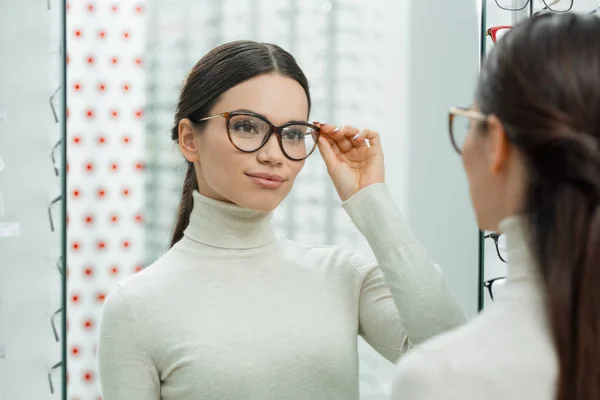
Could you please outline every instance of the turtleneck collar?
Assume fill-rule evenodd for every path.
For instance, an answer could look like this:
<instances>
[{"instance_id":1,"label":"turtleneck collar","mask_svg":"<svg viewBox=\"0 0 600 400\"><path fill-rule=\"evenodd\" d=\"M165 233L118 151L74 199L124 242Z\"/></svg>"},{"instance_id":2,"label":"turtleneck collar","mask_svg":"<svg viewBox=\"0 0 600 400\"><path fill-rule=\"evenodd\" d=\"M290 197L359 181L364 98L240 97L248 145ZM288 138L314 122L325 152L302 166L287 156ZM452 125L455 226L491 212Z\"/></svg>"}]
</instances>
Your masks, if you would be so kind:
<instances>
[{"instance_id":1,"label":"turtleneck collar","mask_svg":"<svg viewBox=\"0 0 600 400\"><path fill-rule=\"evenodd\" d=\"M242 208L234 204L218 201L201 195L198 191L193 191L193 206L188 227L184 230L184 235L193 241L214 247L232 249L250 249L265 246L275 240L275 234L270 222L273 213Z\"/></svg>"},{"instance_id":2,"label":"turtleneck collar","mask_svg":"<svg viewBox=\"0 0 600 400\"><path fill-rule=\"evenodd\" d=\"M500 230L506 236L507 256L507 282L532 281L537 284L541 284L541 275L533 254L530 247L529 242L527 223L525 217L521 216L511 216L502 220L499 225Z\"/></svg>"}]
</instances>

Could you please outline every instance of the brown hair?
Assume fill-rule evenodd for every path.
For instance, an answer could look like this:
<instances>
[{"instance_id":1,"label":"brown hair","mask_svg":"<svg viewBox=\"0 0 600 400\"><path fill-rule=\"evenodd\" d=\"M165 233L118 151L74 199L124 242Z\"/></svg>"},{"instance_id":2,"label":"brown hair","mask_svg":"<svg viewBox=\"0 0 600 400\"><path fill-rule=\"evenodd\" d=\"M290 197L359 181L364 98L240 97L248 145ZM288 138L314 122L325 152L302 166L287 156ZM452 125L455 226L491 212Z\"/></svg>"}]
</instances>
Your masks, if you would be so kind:
<instances>
[{"instance_id":1,"label":"brown hair","mask_svg":"<svg viewBox=\"0 0 600 400\"><path fill-rule=\"evenodd\" d=\"M294 79L303 87L308 100L309 110L311 105L308 81L292 55L276 45L249 41L235 41L220 46L207 53L192 69L184 83L179 99L171 132L171 139L178 143L179 135L179 123L184 118L199 120L209 115L212 108L222 94L231 88L247 80L260 75L274 73ZM181 199L178 207L177 218L171 241L171 247L183 237L184 231L188 225L193 205L193 192L198 189L197 180L193 163L188 162L186 174L184 180ZM198 127L203 123L195 123Z\"/></svg>"},{"instance_id":2,"label":"brown hair","mask_svg":"<svg viewBox=\"0 0 600 400\"><path fill-rule=\"evenodd\" d=\"M550 13L531 18L518 24L500 40L487 57L482 68L476 98L482 112L496 115L502 122L509 141L523 153L528 164L529 182L525 205L530 245L545 282L549 314L560 370L556 398L560 400L574 399L585 400L600 399L600 18L588 15Z\"/></svg>"}]
</instances>

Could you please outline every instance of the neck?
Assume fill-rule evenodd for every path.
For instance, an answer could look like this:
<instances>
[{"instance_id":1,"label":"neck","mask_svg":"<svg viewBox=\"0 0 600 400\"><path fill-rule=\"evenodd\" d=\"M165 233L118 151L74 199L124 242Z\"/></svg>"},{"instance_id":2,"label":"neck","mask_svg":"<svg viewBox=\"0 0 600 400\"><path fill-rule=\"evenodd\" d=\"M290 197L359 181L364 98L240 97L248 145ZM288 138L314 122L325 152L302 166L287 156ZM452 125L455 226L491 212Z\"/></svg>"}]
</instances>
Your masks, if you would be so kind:
<instances>
[{"instance_id":1,"label":"neck","mask_svg":"<svg viewBox=\"0 0 600 400\"><path fill-rule=\"evenodd\" d=\"M214 247L233 249L250 249L265 246L275 240L275 235L270 222L273 213L246 209L233 204L219 201L201 195L198 191L193 191L193 198L194 203L189 223L184 233L185 236L195 242Z\"/></svg>"},{"instance_id":2,"label":"neck","mask_svg":"<svg viewBox=\"0 0 600 400\"><path fill-rule=\"evenodd\" d=\"M528 285L529 289L527 291L532 295L537 297L539 294L544 292L544 286L541 274L537 263L530 247L528 231L526 218L521 216L510 216L501 221L500 225L500 229L506 237L507 255L507 283L512 283L513 285L522 284Z\"/></svg>"}]
</instances>

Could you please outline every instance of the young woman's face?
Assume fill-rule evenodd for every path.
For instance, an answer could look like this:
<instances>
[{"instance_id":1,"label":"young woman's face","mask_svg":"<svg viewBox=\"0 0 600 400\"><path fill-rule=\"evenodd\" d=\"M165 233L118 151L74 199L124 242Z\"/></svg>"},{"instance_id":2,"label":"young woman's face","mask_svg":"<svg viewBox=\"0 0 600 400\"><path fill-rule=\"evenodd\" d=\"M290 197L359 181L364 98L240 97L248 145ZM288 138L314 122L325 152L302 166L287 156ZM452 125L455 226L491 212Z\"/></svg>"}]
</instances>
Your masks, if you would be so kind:
<instances>
[{"instance_id":1,"label":"young woman's face","mask_svg":"<svg viewBox=\"0 0 600 400\"><path fill-rule=\"evenodd\" d=\"M228 139L225 118L218 117L205 122L201 132L186 132L192 129L189 121L183 120L180 124L180 146L186 158L195 163L200 194L214 199L233 203L245 208L267 211L275 209L289 193L296 177L304 165L304 161L292 161L284 156L274 133L260 150L252 153L244 153L235 148ZM214 106L209 115L240 110L249 111L263 116L276 126L292 121L306 121L308 114L308 102L307 97L301 85L293 79L274 74L257 76L226 91ZM182 138L185 143L181 146Z\"/></svg>"}]
</instances>

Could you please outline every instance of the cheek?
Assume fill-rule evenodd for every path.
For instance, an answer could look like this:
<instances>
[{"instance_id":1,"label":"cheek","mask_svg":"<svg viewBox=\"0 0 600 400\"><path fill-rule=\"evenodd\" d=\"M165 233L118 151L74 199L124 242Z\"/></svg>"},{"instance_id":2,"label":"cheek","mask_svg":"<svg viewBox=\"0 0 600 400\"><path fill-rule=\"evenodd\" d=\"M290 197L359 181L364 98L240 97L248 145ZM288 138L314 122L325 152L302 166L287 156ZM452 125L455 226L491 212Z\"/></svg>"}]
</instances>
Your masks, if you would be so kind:
<instances>
[{"instance_id":1,"label":"cheek","mask_svg":"<svg viewBox=\"0 0 600 400\"><path fill-rule=\"evenodd\" d=\"M286 160L288 163L288 169L290 172L290 180L293 182L304 167L306 160L304 160L300 162L296 162L288 160Z\"/></svg>"},{"instance_id":2,"label":"cheek","mask_svg":"<svg viewBox=\"0 0 600 400\"><path fill-rule=\"evenodd\" d=\"M238 151L230 144L226 137L222 140L218 138L209 138L209 140L202 141L200 145L200 163L203 174L208 184L216 189L220 192L219 188L227 187L226 183L235 178L235 172L238 172L246 154Z\"/></svg>"}]
</instances>

